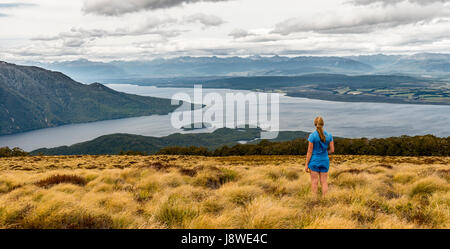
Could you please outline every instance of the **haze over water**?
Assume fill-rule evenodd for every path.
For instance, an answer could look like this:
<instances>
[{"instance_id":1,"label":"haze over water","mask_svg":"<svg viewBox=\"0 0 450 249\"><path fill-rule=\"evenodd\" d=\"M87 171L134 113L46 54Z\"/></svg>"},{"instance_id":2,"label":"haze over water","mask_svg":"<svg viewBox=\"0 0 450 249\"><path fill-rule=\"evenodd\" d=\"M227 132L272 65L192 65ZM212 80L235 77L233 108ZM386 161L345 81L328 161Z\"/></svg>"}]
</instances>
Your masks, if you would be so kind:
<instances>
[{"instance_id":1,"label":"haze over water","mask_svg":"<svg viewBox=\"0 0 450 249\"><path fill-rule=\"evenodd\" d=\"M354 138L359 137L385 137L407 135L420 135L431 134L443 137L450 136L450 106L370 103L338 102L289 97L281 95L279 108L280 130L294 130L311 131L315 128L312 123L315 116L322 115L325 120L325 128L335 136ZM93 139L103 135L118 133L126 133L159 137L178 132L185 133L181 130L171 126L171 114L112 120L79 124L74 124L0 137L0 146L19 147L29 151L39 148L69 145ZM157 97L170 98L176 93L183 92L193 96L194 89L184 88L160 88L148 86L140 86L128 84L110 84L106 86L115 90L134 94ZM238 92L249 93L247 91L220 89L203 89L203 95L213 92L218 93L223 96L228 92ZM203 129L188 132L205 132L212 131L212 129Z\"/></svg>"}]
</instances>

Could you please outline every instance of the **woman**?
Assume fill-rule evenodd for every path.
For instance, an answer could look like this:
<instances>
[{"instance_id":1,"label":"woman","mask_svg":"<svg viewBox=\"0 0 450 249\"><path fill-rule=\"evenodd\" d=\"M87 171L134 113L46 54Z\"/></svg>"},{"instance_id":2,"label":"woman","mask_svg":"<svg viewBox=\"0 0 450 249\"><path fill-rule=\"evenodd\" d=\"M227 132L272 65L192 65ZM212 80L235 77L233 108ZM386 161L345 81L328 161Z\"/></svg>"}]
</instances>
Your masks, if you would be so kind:
<instances>
[{"instance_id":1,"label":"woman","mask_svg":"<svg viewBox=\"0 0 450 249\"><path fill-rule=\"evenodd\" d=\"M309 143L306 161L305 172L310 173L311 179L311 185L314 196L317 196L318 185L319 179L321 184L322 190L322 194L324 197L328 190L328 186L327 179L329 167L329 159L328 155L334 153L334 142L331 133L326 132L323 128L324 124L323 118L319 116L320 117L315 118L314 123L316 130L310 135L308 139Z\"/></svg>"}]
</instances>

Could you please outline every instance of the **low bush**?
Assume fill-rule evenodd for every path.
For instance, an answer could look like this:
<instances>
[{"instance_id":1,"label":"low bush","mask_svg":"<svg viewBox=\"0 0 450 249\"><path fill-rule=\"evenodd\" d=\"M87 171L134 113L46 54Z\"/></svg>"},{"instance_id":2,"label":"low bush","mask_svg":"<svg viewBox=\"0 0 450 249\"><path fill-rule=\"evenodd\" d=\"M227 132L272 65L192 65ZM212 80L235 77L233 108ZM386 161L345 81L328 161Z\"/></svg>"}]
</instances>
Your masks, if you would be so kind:
<instances>
[{"instance_id":1,"label":"low bush","mask_svg":"<svg viewBox=\"0 0 450 249\"><path fill-rule=\"evenodd\" d=\"M1 147L0 150L0 158L3 157L12 157L27 156L28 154L28 153L21 149L17 147L11 149L8 147Z\"/></svg>"},{"instance_id":2,"label":"low bush","mask_svg":"<svg viewBox=\"0 0 450 249\"><path fill-rule=\"evenodd\" d=\"M384 138L369 139L365 138L352 139L346 138L335 138L335 153L342 155L368 155L391 156L450 156L450 137L445 138L437 137L431 135L417 136L411 137L407 136ZM308 147L308 141L305 139L296 139L296 140L281 142L272 142L264 139L257 144L238 144L231 147L225 146L212 150L202 147L167 147L160 150L158 154L175 155L190 155L213 156L232 156L255 155L305 155Z\"/></svg>"}]
</instances>

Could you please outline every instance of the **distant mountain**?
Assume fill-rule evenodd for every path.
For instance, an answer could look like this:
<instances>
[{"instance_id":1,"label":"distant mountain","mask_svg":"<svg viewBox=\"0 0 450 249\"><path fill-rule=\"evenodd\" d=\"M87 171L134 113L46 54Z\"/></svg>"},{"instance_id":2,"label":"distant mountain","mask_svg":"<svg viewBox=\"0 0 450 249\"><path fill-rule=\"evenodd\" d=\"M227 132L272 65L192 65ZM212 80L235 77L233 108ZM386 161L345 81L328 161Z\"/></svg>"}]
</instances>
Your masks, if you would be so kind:
<instances>
[{"instance_id":1,"label":"distant mountain","mask_svg":"<svg viewBox=\"0 0 450 249\"><path fill-rule=\"evenodd\" d=\"M124 61L96 62L83 59L72 61L45 63L28 62L27 65L34 65L62 72L83 83L97 82L108 83L112 81L136 79L161 78L217 77L260 76L293 76L316 73L359 75L366 74L396 74L450 76L450 54L421 53L412 55L391 55L379 54L338 57L334 56L311 56L289 57L280 56L264 57L260 56L242 57L179 57L167 59L160 59L136 61Z\"/></svg>"},{"instance_id":2,"label":"distant mountain","mask_svg":"<svg viewBox=\"0 0 450 249\"><path fill-rule=\"evenodd\" d=\"M401 56L397 55L382 55L384 54L361 56L351 56L346 58L370 65L375 68L375 72L408 74L415 75L426 74L438 76L445 75L450 75L450 54L426 53L419 53L417 54Z\"/></svg>"},{"instance_id":3,"label":"distant mountain","mask_svg":"<svg viewBox=\"0 0 450 249\"><path fill-rule=\"evenodd\" d=\"M85 60L81 60L40 64L37 65L54 70L60 71L76 79L86 83L95 81L106 82L111 79L128 78L183 77L226 76L245 76L268 75L297 75L309 73L318 73L322 72L331 73L338 73L359 74L369 72L373 70L372 66L350 59L338 57L297 57L293 58L277 56L269 57L262 57L258 56L248 57L237 57L221 58L213 56L214 57L181 57L169 59L158 59L147 61L113 61L108 63L96 62Z\"/></svg>"},{"instance_id":4,"label":"distant mountain","mask_svg":"<svg viewBox=\"0 0 450 249\"><path fill-rule=\"evenodd\" d=\"M57 126L65 124L86 122L156 114L166 114L175 110L178 106L171 106L171 100L133 95L117 92L98 83L87 85L76 82L62 73L46 70L42 68L16 65L0 61L0 135L10 134L37 129Z\"/></svg>"},{"instance_id":5,"label":"distant mountain","mask_svg":"<svg viewBox=\"0 0 450 249\"><path fill-rule=\"evenodd\" d=\"M99 62L95 62L84 59L79 59L81 60L58 62L49 63L47 64L39 63L35 66L40 66L51 70L63 72L65 74L78 81L85 83L89 83L98 81L98 76L107 76L113 78L119 78L128 75L123 69L115 65L108 63Z\"/></svg>"},{"instance_id":6,"label":"distant mountain","mask_svg":"<svg viewBox=\"0 0 450 249\"><path fill-rule=\"evenodd\" d=\"M205 133L183 134L178 133L163 137L151 137L127 134L115 134L102 136L93 140L69 146L64 146L48 149L39 149L32 152L32 154L57 155L86 155L109 154L117 154L123 151L136 151L143 152L147 154L157 153L160 149L171 146L190 146L205 147L209 149L215 149L227 145L231 146L243 141L250 141L260 138L261 129L257 128L234 129L224 128L220 128L211 133ZM310 134L302 131L281 131L279 137L275 141L285 141L300 138L305 138Z\"/></svg>"},{"instance_id":7,"label":"distant mountain","mask_svg":"<svg viewBox=\"0 0 450 249\"><path fill-rule=\"evenodd\" d=\"M450 74L450 54L440 54L424 53L420 53L422 54L417 54L409 56L405 56L398 59L392 66L395 70L408 73L417 73L417 72L434 74L432 73L439 73Z\"/></svg>"},{"instance_id":8,"label":"distant mountain","mask_svg":"<svg viewBox=\"0 0 450 249\"><path fill-rule=\"evenodd\" d=\"M396 55L392 55L376 54L374 55L369 55L349 56L344 58L346 58L361 62L362 63L369 65L376 69L384 68L388 65L393 65L398 59L402 57L403 56Z\"/></svg>"}]
</instances>

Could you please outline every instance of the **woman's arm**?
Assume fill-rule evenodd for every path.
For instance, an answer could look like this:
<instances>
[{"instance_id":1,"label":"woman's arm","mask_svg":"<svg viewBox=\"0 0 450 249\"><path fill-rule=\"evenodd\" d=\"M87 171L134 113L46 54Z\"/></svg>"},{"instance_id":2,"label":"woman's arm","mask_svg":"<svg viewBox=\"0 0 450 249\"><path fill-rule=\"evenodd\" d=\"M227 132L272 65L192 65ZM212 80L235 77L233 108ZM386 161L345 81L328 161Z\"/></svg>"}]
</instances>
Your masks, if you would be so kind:
<instances>
[{"instance_id":1,"label":"woman's arm","mask_svg":"<svg viewBox=\"0 0 450 249\"><path fill-rule=\"evenodd\" d=\"M313 143L309 142L308 149L306 157L306 159L305 172L310 173L310 169L308 167L312 154L313 150L313 145L314 147Z\"/></svg>"},{"instance_id":2,"label":"woman's arm","mask_svg":"<svg viewBox=\"0 0 450 249\"><path fill-rule=\"evenodd\" d=\"M333 154L335 152L334 141L332 141L329 143L328 154Z\"/></svg>"}]
</instances>

